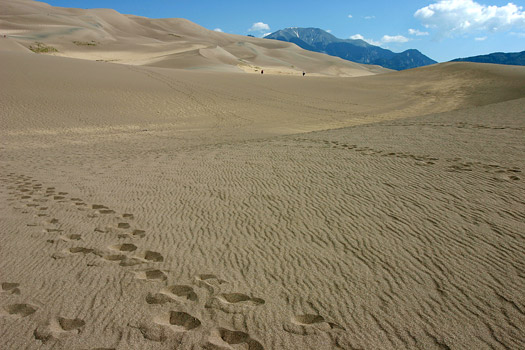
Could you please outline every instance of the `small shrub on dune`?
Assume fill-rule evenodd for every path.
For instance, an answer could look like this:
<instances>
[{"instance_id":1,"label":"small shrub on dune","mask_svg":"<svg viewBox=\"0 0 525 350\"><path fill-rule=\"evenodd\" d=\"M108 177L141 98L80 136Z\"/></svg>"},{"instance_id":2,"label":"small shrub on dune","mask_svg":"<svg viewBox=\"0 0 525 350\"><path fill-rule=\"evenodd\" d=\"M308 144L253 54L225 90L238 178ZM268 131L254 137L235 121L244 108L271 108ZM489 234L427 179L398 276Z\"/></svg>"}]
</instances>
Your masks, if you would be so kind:
<instances>
[{"instance_id":1,"label":"small shrub on dune","mask_svg":"<svg viewBox=\"0 0 525 350\"><path fill-rule=\"evenodd\" d=\"M35 46L31 45L29 47L30 50L36 53L46 53L57 52L59 51L55 48L50 46L48 46L41 42L35 42Z\"/></svg>"}]
</instances>

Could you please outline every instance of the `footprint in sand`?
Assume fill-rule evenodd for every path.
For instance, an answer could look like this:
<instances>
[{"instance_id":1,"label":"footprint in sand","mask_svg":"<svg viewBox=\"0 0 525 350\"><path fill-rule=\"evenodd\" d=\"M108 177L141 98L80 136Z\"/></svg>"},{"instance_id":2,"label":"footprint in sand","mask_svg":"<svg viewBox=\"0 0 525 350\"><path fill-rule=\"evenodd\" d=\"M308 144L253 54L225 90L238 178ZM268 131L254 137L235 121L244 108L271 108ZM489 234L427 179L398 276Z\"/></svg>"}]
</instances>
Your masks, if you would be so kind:
<instances>
[{"instance_id":1,"label":"footprint in sand","mask_svg":"<svg viewBox=\"0 0 525 350\"><path fill-rule=\"evenodd\" d=\"M101 209L97 211L101 214L114 214L115 212L114 210L110 209Z\"/></svg>"},{"instance_id":2,"label":"footprint in sand","mask_svg":"<svg viewBox=\"0 0 525 350\"><path fill-rule=\"evenodd\" d=\"M145 237L146 234L144 230L135 229L134 231L133 229L132 236L141 238Z\"/></svg>"},{"instance_id":3,"label":"footprint in sand","mask_svg":"<svg viewBox=\"0 0 525 350\"><path fill-rule=\"evenodd\" d=\"M173 298L165 294L161 293L149 293L146 297L146 302L151 305L151 304L156 305L162 305L168 303L176 302L177 301Z\"/></svg>"},{"instance_id":4,"label":"footprint in sand","mask_svg":"<svg viewBox=\"0 0 525 350\"><path fill-rule=\"evenodd\" d=\"M110 209L107 207L103 205L97 204L93 204L92 207L92 209L97 210L98 213L103 214L114 214L115 212L114 210Z\"/></svg>"},{"instance_id":5,"label":"footprint in sand","mask_svg":"<svg viewBox=\"0 0 525 350\"><path fill-rule=\"evenodd\" d=\"M74 241L81 240L82 236L79 234L70 234L62 236L60 238L65 241Z\"/></svg>"},{"instance_id":6,"label":"footprint in sand","mask_svg":"<svg viewBox=\"0 0 525 350\"><path fill-rule=\"evenodd\" d=\"M12 304L5 307L4 306L4 310L10 315L22 318L30 315L36 312L37 308L31 305L27 304Z\"/></svg>"},{"instance_id":7,"label":"footprint in sand","mask_svg":"<svg viewBox=\"0 0 525 350\"><path fill-rule=\"evenodd\" d=\"M124 218L129 219L134 219L134 215L129 213L125 213L121 216Z\"/></svg>"},{"instance_id":8,"label":"footprint in sand","mask_svg":"<svg viewBox=\"0 0 525 350\"><path fill-rule=\"evenodd\" d=\"M224 293L212 298L204 305L208 308L215 308L223 311L229 313L242 313L248 308L256 307L265 304L265 300L261 299L262 298L251 297L245 294L239 293Z\"/></svg>"},{"instance_id":9,"label":"footprint in sand","mask_svg":"<svg viewBox=\"0 0 525 350\"><path fill-rule=\"evenodd\" d=\"M170 302L180 301L185 302L187 301L196 302L198 301L198 296L192 287L187 285L174 285L163 288L159 293L152 294L150 292L146 298L146 302L149 304L164 304Z\"/></svg>"},{"instance_id":10,"label":"footprint in sand","mask_svg":"<svg viewBox=\"0 0 525 350\"><path fill-rule=\"evenodd\" d=\"M131 232L116 232L118 238L142 238L145 236L145 232L144 230L140 230L136 229ZM109 231L114 232L115 230L111 228L109 228Z\"/></svg>"},{"instance_id":11,"label":"footprint in sand","mask_svg":"<svg viewBox=\"0 0 525 350\"><path fill-rule=\"evenodd\" d=\"M117 227L120 229L128 229L130 228L130 224L126 222L122 222L118 223Z\"/></svg>"},{"instance_id":12,"label":"footprint in sand","mask_svg":"<svg viewBox=\"0 0 525 350\"><path fill-rule=\"evenodd\" d=\"M153 323L143 324L136 326L129 324L129 327L136 328L141 332L143 337L146 339L158 342L163 342L179 333L189 332L201 326L201 322L198 318L194 317L187 313L179 311L171 311L154 317Z\"/></svg>"},{"instance_id":13,"label":"footprint in sand","mask_svg":"<svg viewBox=\"0 0 525 350\"><path fill-rule=\"evenodd\" d=\"M185 332L193 330L201 325L201 321L187 313L179 311L172 311L158 316L153 320L156 324L164 326L168 326L172 330L179 332Z\"/></svg>"},{"instance_id":14,"label":"footprint in sand","mask_svg":"<svg viewBox=\"0 0 525 350\"><path fill-rule=\"evenodd\" d=\"M114 245L109 247L109 249L119 252L118 254L112 254L104 255L103 258L104 260L118 262L120 266L134 266L140 264L144 262L143 260L128 256L124 254L130 253L136 251L138 247L131 243L125 243L121 244Z\"/></svg>"},{"instance_id":15,"label":"footprint in sand","mask_svg":"<svg viewBox=\"0 0 525 350\"><path fill-rule=\"evenodd\" d=\"M138 247L131 243L125 243L108 247L111 249L123 253L123 254L112 254L104 256L103 258L110 261L120 261L120 266L132 266L148 262L160 262L164 261L164 257L160 253L148 250L143 252L139 253L132 257L130 257L124 254L136 251Z\"/></svg>"},{"instance_id":16,"label":"footprint in sand","mask_svg":"<svg viewBox=\"0 0 525 350\"><path fill-rule=\"evenodd\" d=\"M180 299L194 302L198 301L198 295L197 295L192 287L187 285L174 285L166 287L160 292L170 295L172 295Z\"/></svg>"},{"instance_id":17,"label":"footprint in sand","mask_svg":"<svg viewBox=\"0 0 525 350\"><path fill-rule=\"evenodd\" d=\"M136 272L136 278L138 279L150 281L163 281L167 280L167 276L163 271L155 269L150 269L148 270Z\"/></svg>"},{"instance_id":18,"label":"footprint in sand","mask_svg":"<svg viewBox=\"0 0 525 350\"><path fill-rule=\"evenodd\" d=\"M69 252L73 254L89 254L95 251L94 250L94 249L82 247L72 247L74 248L69 248Z\"/></svg>"},{"instance_id":19,"label":"footprint in sand","mask_svg":"<svg viewBox=\"0 0 525 350\"><path fill-rule=\"evenodd\" d=\"M75 335L81 333L85 325L85 321L79 318L71 319L66 318L62 317L58 317L58 318L50 320L49 324L40 326L35 329L34 334L35 339L39 340L45 343L46 342L52 339L57 339L68 336Z\"/></svg>"},{"instance_id":20,"label":"footprint in sand","mask_svg":"<svg viewBox=\"0 0 525 350\"><path fill-rule=\"evenodd\" d=\"M250 296L240 293L227 293L219 295L221 296L218 297L225 302L231 304L244 303L252 305L257 306L264 304L265 302L263 299L259 298L250 297Z\"/></svg>"},{"instance_id":21,"label":"footprint in sand","mask_svg":"<svg viewBox=\"0 0 525 350\"><path fill-rule=\"evenodd\" d=\"M132 252L136 251L138 247L135 245L131 243L123 243L125 244L121 244L110 246L109 248L116 251L125 252Z\"/></svg>"},{"instance_id":22,"label":"footprint in sand","mask_svg":"<svg viewBox=\"0 0 525 350\"><path fill-rule=\"evenodd\" d=\"M223 328L218 328L212 332L208 340L207 348L216 349L231 349L235 345L242 346L243 349L252 350L265 350L261 343L251 337L248 333L240 331L231 330Z\"/></svg>"},{"instance_id":23,"label":"footprint in sand","mask_svg":"<svg viewBox=\"0 0 525 350\"><path fill-rule=\"evenodd\" d=\"M1 285L2 291L5 292L16 295L20 295L20 290L18 287L21 285L18 283L3 282Z\"/></svg>"},{"instance_id":24,"label":"footprint in sand","mask_svg":"<svg viewBox=\"0 0 525 350\"><path fill-rule=\"evenodd\" d=\"M307 335L314 334L319 331L345 330L343 327L336 323L327 321L324 317L319 315L313 314L303 314L292 317L291 322L289 322L283 326L284 330L290 333L301 335Z\"/></svg>"},{"instance_id":25,"label":"footprint in sand","mask_svg":"<svg viewBox=\"0 0 525 350\"><path fill-rule=\"evenodd\" d=\"M51 233L57 233L62 232L64 231L60 229L48 228L44 230L46 231L44 232Z\"/></svg>"},{"instance_id":26,"label":"footprint in sand","mask_svg":"<svg viewBox=\"0 0 525 350\"><path fill-rule=\"evenodd\" d=\"M104 259L110 261L120 261L124 260L128 258L126 255L120 254L109 254L111 255L107 255L103 256Z\"/></svg>"},{"instance_id":27,"label":"footprint in sand","mask_svg":"<svg viewBox=\"0 0 525 350\"><path fill-rule=\"evenodd\" d=\"M146 262L162 262L164 261L164 257L160 253L148 250L145 251L135 256L135 257L143 260Z\"/></svg>"},{"instance_id":28,"label":"footprint in sand","mask_svg":"<svg viewBox=\"0 0 525 350\"><path fill-rule=\"evenodd\" d=\"M228 282L224 280L219 278L218 276L211 274L201 274L196 276L195 275L194 283L199 287L207 289L211 294L213 294L219 289L222 284L228 283Z\"/></svg>"}]
</instances>

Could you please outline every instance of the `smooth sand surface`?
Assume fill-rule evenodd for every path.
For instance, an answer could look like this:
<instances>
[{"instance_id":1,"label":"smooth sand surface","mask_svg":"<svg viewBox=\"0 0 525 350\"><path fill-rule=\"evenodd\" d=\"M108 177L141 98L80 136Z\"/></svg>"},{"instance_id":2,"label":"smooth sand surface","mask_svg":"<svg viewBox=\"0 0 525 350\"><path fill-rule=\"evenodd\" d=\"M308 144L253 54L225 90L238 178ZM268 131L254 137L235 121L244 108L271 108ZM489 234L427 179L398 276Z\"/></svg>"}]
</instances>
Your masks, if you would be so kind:
<instances>
[{"instance_id":1,"label":"smooth sand surface","mask_svg":"<svg viewBox=\"0 0 525 350\"><path fill-rule=\"evenodd\" d=\"M322 349L523 349L525 340L525 68L468 63L449 63L400 72L352 78L246 74L216 70L199 71L97 62L29 53L12 38L0 38L0 349Z\"/></svg>"}]
</instances>

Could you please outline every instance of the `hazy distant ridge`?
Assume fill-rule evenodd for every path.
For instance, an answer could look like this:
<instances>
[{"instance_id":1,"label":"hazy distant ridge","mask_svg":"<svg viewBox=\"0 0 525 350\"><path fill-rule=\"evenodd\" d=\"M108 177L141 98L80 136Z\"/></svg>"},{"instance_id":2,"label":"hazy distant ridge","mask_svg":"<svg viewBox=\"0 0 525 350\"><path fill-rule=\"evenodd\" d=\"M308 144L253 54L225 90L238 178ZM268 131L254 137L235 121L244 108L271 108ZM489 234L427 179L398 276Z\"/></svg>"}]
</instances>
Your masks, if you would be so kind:
<instances>
[{"instance_id":1,"label":"hazy distant ridge","mask_svg":"<svg viewBox=\"0 0 525 350\"><path fill-rule=\"evenodd\" d=\"M339 57L343 59L359 63L379 65L390 69L401 70L419 67L437 63L417 50L410 49L400 53L395 53L389 50L369 44L363 40L343 39L338 38L327 32L318 28L288 28L274 32L264 38L268 39L272 39L294 43L300 47L307 50L325 53L330 55Z\"/></svg>"},{"instance_id":2,"label":"hazy distant ridge","mask_svg":"<svg viewBox=\"0 0 525 350\"><path fill-rule=\"evenodd\" d=\"M458 58L451 61L455 62L461 61L466 62L489 63L497 64L514 65L518 65L525 66L525 51L520 52L510 53L497 52L485 55L482 55L464 58Z\"/></svg>"}]
</instances>

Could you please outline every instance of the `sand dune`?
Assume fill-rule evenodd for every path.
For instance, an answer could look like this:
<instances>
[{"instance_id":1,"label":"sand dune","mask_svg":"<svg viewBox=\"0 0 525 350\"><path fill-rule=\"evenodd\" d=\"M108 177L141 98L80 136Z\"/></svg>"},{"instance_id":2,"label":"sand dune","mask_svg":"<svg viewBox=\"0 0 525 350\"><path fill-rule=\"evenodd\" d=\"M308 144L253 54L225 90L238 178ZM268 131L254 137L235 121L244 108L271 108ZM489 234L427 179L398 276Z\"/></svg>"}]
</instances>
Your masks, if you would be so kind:
<instances>
[{"instance_id":1,"label":"sand dune","mask_svg":"<svg viewBox=\"0 0 525 350\"><path fill-rule=\"evenodd\" d=\"M308 60L297 49L272 42L245 41L244 48L228 36L210 32L187 21L150 20L103 10L88 10L103 26L100 36L134 38L143 44L126 48L122 57L132 54L141 65L114 64L29 52L20 38L0 38L0 288L0 349L525 349L525 177L525 68L453 62L406 71L350 78L337 77L239 74L232 62L241 56L251 66L266 58ZM54 13L46 25L86 23L85 10L59 9L28 1L1 2L2 24L18 22L36 8ZM149 49L151 38L175 24L188 37L188 50L163 57L162 53L182 47L160 41ZM327 62L325 68L337 76L348 68ZM197 56L199 67L214 62L212 69L174 69L169 67L190 68ZM47 27L31 34L59 29ZM287 73L280 62L275 69ZM214 40L198 41L210 34Z\"/></svg>"},{"instance_id":2,"label":"sand dune","mask_svg":"<svg viewBox=\"0 0 525 350\"><path fill-rule=\"evenodd\" d=\"M215 32L206 29L185 19L151 19L143 17L121 14L113 10L105 9L70 9L53 7L43 3L27 0L17 0L0 3L0 34L5 35L28 48L39 42L58 51L50 53L58 56L123 63L137 65L150 65L160 67L258 73L263 69L269 74L290 74L299 75L305 70L310 75L345 76L358 76L382 73L389 71L381 67L358 64L337 58L303 50L293 44L283 42Z\"/></svg>"},{"instance_id":3,"label":"sand dune","mask_svg":"<svg viewBox=\"0 0 525 350\"><path fill-rule=\"evenodd\" d=\"M150 129L166 129L206 135L212 130L234 139L333 128L447 111L514 99L525 95L525 70L521 67L458 63L444 64L426 68L352 79L248 75L219 72L204 72L121 65L17 52L3 51L2 56L3 67L1 79L12 88L2 91L5 97L3 117L0 123L2 130L17 133L37 133L85 131L109 127L133 130ZM38 118L19 118L28 111L38 111Z\"/></svg>"}]
</instances>

